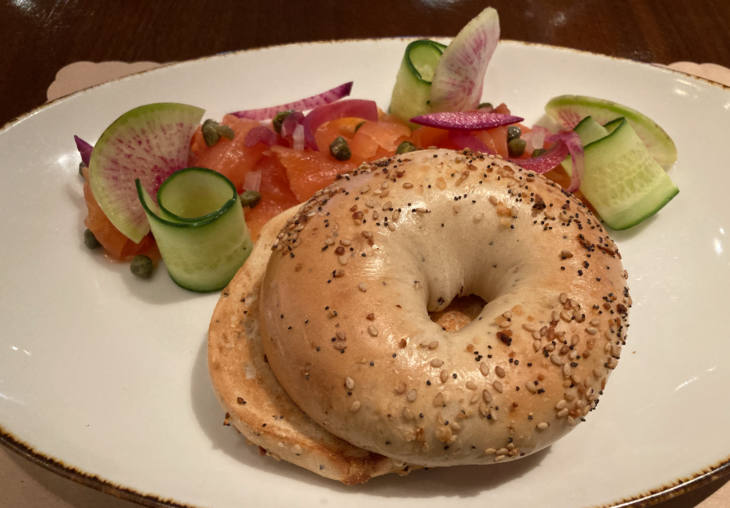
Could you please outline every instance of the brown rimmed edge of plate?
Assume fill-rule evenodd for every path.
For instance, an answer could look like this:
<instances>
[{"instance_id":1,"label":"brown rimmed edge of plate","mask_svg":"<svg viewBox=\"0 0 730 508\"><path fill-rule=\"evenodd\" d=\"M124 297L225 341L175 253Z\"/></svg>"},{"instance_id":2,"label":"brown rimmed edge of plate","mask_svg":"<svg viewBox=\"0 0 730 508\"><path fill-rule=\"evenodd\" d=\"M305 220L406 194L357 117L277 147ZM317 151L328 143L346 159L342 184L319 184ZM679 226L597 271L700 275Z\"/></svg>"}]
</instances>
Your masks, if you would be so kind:
<instances>
[{"instance_id":1,"label":"brown rimmed edge of plate","mask_svg":"<svg viewBox=\"0 0 730 508\"><path fill-rule=\"evenodd\" d=\"M151 508L199 508L192 505L182 503L169 499L163 499L156 495L141 493L77 469L58 460L44 455L15 437L0 426L0 443L24 458L37 465L72 481L118 498ZM708 484L730 473L730 456L703 469L689 477L680 478L670 483L609 504L595 505L591 508L645 508L676 497ZM172 63L124 76L80 90L45 103L40 106L5 123L0 129L0 134L21 121L57 103L97 88L152 72L160 71L169 67L217 58L223 58L231 55L284 47L331 44L337 43L374 42L383 40L410 41L423 37L372 38L316 41L266 46L222 53L191 60ZM730 90L729 86L701 77L659 65L572 48L520 41L501 40L506 43L567 51L652 67L656 69L694 79L725 90ZM444 39L450 37L430 37L436 39Z\"/></svg>"},{"instance_id":2,"label":"brown rimmed edge of plate","mask_svg":"<svg viewBox=\"0 0 730 508\"><path fill-rule=\"evenodd\" d=\"M79 470L72 466L65 464L61 461L47 456L34 450L33 448L14 437L0 426L0 443L30 462L59 475L74 482L124 500L136 503L149 508L198 508L191 505L185 504L169 499L163 499L156 495L141 493L129 488L118 485L94 475Z\"/></svg>"}]
</instances>

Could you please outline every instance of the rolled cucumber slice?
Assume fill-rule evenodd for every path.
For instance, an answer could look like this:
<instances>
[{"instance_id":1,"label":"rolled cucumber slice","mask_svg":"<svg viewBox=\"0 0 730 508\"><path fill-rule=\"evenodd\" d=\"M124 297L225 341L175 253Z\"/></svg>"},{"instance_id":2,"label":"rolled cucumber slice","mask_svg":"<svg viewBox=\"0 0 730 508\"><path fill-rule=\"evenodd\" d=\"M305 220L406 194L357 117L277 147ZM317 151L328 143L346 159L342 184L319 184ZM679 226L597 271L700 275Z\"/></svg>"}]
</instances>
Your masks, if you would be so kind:
<instances>
[{"instance_id":1,"label":"rolled cucumber slice","mask_svg":"<svg viewBox=\"0 0 730 508\"><path fill-rule=\"evenodd\" d=\"M610 228L617 230L627 229L641 222L663 208L679 191L661 166L655 161L642 141L626 119L620 119L610 134L584 146L585 158L585 170L580 190ZM568 174L572 176L572 165L569 159L563 162L563 166Z\"/></svg>"},{"instance_id":2,"label":"rolled cucumber slice","mask_svg":"<svg viewBox=\"0 0 730 508\"><path fill-rule=\"evenodd\" d=\"M436 67L446 46L432 40L420 39L410 43L407 47L397 75L396 82L391 98L390 113L409 123L412 127L418 127L409 122L410 119L430 112L431 81Z\"/></svg>"},{"instance_id":3,"label":"rolled cucumber slice","mask_svg":"<svg viewBox=\"0 0 730 508\"><path fill-rule=\"evenodd\" d=\"M646 146L649 152L660 166L667 168L676 162L677 156L676 146L668 134L655 122L638 111L611 101L586 96L564 95L551 99L545 107L546 113L561 125L562 129L572 129L585 117L590 116L597 122L603 125L620 117L624 117Z\"/></svg>"},{"instance_id":4,"label":"rolled cucumber slice","mask_svg":"<svg viewBox=\"0 0 730 508\"><path fill-rule=\"evenodd\" d=\"M185 168L174 173L160 185L157 194L158 205L142 185L139 179L135 182L139 199L146 215L171 278L183 288L197 292L209 292L221 290L227 285L251 253L253 245L244 218L243 212L235 186L225 176L211 170L202 168Z\"/></svg>"},{"instance_id":5,"label":"rolled cucumber slice","mask_svg":"<svg viewBox=\"0 0 730 508\"><path fill-rule=\"evenodd\" d=\"M610 133L611 133L622 123L623 117L620 117L607 123L603 126L609 134Z\"/></svg>"},{"instance_id":6,"label":"rolled cucumber slice","mask_svg":"<svg viewBox=\"0 0 730 508\"><path fill-rule=\"evenodd\" d=\"M574 130L579 136L584 147L589 144L608 135L608 130L601 125L590 116L583 119L574 129Z\"/></svg>"}]
</instances>

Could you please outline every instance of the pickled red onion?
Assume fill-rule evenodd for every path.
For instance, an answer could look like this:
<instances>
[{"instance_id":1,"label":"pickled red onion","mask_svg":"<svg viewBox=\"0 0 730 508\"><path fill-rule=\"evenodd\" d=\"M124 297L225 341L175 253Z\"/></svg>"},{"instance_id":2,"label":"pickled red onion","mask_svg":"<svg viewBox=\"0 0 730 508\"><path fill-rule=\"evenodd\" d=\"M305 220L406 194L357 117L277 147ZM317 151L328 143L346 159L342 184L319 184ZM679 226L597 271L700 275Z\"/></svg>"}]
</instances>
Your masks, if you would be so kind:
<instances>
[{"instance_id":1,"label":"pickled red onion","mask_svg":"<svg viewBox=\"0 0 730 508\"><path fill-rule=\"evenodd\" d=\"M544 174L558 166L569 154L568 146L562 141L558 141L546 152L538 157L527 159L510 159L510 162L530 171L540 174Z\"/></svg>"},{"instance_id":2,"label":"pickled red onion","mask_svg":"<svg viewBox=\"0 0 730 508\"><path fill-rule=\"evenodd\" d=\"M301 111L294 111L286 117L282 123L281 129L281 133L282 137L287 137L292 136L297 125L303 123L304 116Z\"/></svg>"},{"instance_id":3,"label":"pickled red onion","mask_svg":"<svg viewBox=\"0 0 730 508\"><path fill-rule=\"evenodd\" d=\"M244 145L249 149L259 143L263 143L269 146L277 145L277 137L275 133L266 127L262 126L258 126L253 128L248 132L244 141Z\"/></svg>"},{"instance_id":4,"label":"pickled red onion","mask_svg":"<svg viewBox=\"0 0 730 508\"><path fill-rule=\"evenodd\" d=\"M494 154L495 152L479 139L472 134L465 132L453 130L450 130L448 134L449 139L460 149L469 149L475 152L479 152L489 154Z\"/></svg>"},{"instance_id":5,"label":"pickled red onion","mask_svg":"<svg viewBox=\"0 0 730 508\"><path fill-rule=\"evenodd\" d=\"M466 112L446 112L432 113L419 116L409 119L413 123L426 126L454 130L468 131L483 130L522 122L524 119L516 116L490 112L476 111L470 111Z\"/></svg>"},{"instance_id":6,"label":"pickled red onion","mask_svg":"<svg viewBox=\"0 0 730 508\"><path fill-rule=\"evenodd\" d=\"M530 159L518 159L509 161L523 168L540 174L544 174L558 166L570 154L573 166L571 178L571 182L567 190L569 192L574 192L579 189L584 170L584 151L579 137L574 131L563 131L547 137L547 141L555 144L546 152L538 157Z\"/></svg>"},{"instance_id":7,"label":"pickled red onion","mask_svg":"<svg viewBox=\"0 0 730 508\"><path fill-rule=\"evenodd\" d=\"M258 192L260 190L261 178L262 177L261 170L256 171L251 171L246 174L243 184L243 190L249 190Z\"/></svg>"},{"instance_id":8,"label":"pickled red onion","mask_svg":"<svg viewBox=\"0 0 730 508\"><path fill-rule=\"evenodd\" d=\"M91 155L93 148L93 146L79 137L74 134L74 139L82 161L84 165L88 167Z\"/></svg>"},{"instance_id":9,"label":"pickled red onion","mask_svg":"<svg viewBox=\"0 0 730 508\"><path fill-rule=\"evenodd\" d=\"M301 111L313 109L321 106L330 104L344 97L349 96L354 82L348 82L322 93L307 98L276 106L250 110L245 110L229 113L239 118L257 120L263 120L272 119L278 113L282 111L293 110L297 110Z\"/></svg>"},{"instance_id":10,"label":"pickled red onion","mask_svg":"<svg viewBox=\"0 0 730 508\"><path fill-rule=\"evenodd\" d=\"M318 150L314 134L319 127L325 123L336 119L352 117L374 122L378 122L378 111L376 103L370 100L351 99L319 107L313 110L305 117L303 125L304 129L304 134L307 146L316 151Z\"/></svg>"},{"instance_id":11,"label":"pickled red onion","mask_svg":"<svg viewBox=\"0 0 730 508\"><path fill-rule=\"evenodd\" d=\"M571 181L567 191L572 192L579 190L584 171L584 152L582 143L578 134L573 131L562 131L547 137L547 142L556 142L561 141L565 143L570 154L572 162L572 168Z\"/></svg>"}]
</instances>

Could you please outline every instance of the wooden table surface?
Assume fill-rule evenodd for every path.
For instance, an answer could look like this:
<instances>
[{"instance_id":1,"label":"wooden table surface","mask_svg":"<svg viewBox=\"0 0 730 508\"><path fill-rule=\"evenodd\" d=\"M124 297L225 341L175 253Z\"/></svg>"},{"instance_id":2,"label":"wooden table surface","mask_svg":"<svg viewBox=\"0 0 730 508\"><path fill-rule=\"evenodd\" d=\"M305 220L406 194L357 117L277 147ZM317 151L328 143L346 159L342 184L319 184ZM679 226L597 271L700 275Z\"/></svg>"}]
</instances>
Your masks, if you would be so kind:
<instances>
[{"instance_id":1,"label":"wooden table surface","mask_svg":"<svg viewBox=\"0 0 730 508\"><path fill-rule=\"evenodd\" d=\"M477 0L246 0L174 0L128 0L120 1L68 0L0 0L0 125L46 102L46 92L59 69L75 61L181 61L233 50L304 41L403 36L452 36L488 4ZM562 46L641 61L667 64L679 61L708 62L730 67L730 0L492 0L490 4L500 12L502 38ZM136 506L73 483L28 462L8 450L0 449L0 507L37 508L131 507ZM660 508L710 508L730 505L730 484L726 478L663 504Z\"/></svg>"}]
</instances>

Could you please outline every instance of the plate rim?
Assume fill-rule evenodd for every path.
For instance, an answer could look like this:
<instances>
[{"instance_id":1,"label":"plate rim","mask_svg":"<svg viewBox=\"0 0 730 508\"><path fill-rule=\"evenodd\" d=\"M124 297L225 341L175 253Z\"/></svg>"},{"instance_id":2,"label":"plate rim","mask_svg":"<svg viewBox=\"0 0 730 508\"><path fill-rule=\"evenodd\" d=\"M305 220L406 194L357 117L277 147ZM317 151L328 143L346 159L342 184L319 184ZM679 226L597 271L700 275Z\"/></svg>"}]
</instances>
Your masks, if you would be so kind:
<instances>
[{"instance_id":1,"label":"plate rim","mask_svg":"<svg viewBox=\"0 0 730 508\"><path fill-rule=\"evenodd\" d=\"M32 463L69 480L117 498L151 508L202 508L170 499L164 499L155 494L143 493L66 464L61 459L48 456L30 446L6 430L0 422L0 444ZM216 58L278 48L345 43L416 40L427 37L404 36L396 37L340 39L311 41L269 45L230 51L177 62L165 63L158 67L137 72L85 88L44 103L4 123L0 128L0 135L26 119L61 102L103 86L108 86L121 81L135 79L144 74L160 71L169 67L184 65ZM720 478L730 474L730 455L723 459L696 471L690 476L682 477L666 483L660 487L602 505L595 505L585 508L644 508L674 498L711 483ZM504 39L498 43L553 49L651 67L658 70L694 79L730 92L730 86L705 78L657 64L567 47L532 42ZM448 36L429 36L436 39L453 38Z\"/></svg>"}]
</instances>

